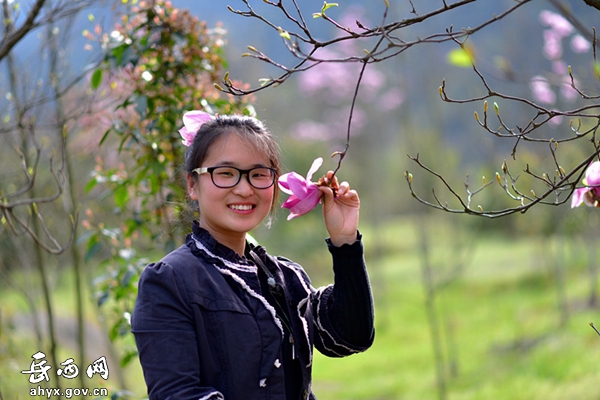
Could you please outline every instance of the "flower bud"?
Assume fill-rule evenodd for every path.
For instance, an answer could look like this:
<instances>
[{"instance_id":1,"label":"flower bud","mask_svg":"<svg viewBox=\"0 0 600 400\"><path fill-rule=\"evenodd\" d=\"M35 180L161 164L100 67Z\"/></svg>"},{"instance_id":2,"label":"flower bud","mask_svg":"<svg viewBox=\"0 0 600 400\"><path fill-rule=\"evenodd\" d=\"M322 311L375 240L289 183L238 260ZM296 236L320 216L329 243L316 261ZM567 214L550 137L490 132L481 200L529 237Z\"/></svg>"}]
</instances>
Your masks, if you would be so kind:
<instances>
[{"instance_id":1,"label":"flower bud","mask_svg":"<svg viewBox=\"0 0 600 400\"><path fill-rule=\"evenodd\" d=\"M284 30L280 27L278 27L279 35L283 38L288 40L292 40L291 39L289 32L288 32Z\"/></svg>"}]
</instances>

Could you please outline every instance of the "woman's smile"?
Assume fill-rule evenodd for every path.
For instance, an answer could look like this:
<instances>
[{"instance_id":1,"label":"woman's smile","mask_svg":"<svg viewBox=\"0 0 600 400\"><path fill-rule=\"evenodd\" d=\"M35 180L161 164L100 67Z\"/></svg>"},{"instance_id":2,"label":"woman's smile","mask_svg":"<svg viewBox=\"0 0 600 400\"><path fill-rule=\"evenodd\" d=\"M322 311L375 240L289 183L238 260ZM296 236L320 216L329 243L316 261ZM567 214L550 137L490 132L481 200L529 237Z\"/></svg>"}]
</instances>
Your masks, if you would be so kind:
<instances>
[{"instance_id":1,"label":"woman's smile","mask_svg":"<svg viewBox=\"0 0 600 400\"><path fill-rule=\"evenodd\" d=\"M253 204L231 204L227 207L235 211L245 212L252 211L256 206Z\"/></svg>"}]
</instances>

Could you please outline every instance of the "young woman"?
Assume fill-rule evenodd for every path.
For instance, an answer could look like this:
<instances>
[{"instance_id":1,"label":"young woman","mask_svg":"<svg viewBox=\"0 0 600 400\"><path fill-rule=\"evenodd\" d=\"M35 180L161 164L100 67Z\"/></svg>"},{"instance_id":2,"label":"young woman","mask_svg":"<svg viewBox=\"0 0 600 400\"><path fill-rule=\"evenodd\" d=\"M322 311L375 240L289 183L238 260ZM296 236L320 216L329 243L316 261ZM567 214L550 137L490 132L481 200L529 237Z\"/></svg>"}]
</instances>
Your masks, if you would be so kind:
<instances>
[{"instance_id":1,"label":"young woman","mask_svg":"<svg viewBox=\"0 0 600 400\"><path fill-rule=\"evenodd\" d=\"M239 116L218 116L201 125L186 152L187 185L189 196L198 203L200 214L184 244L158 262L148 265L141 275L132 324L150 400L216 399L237 400L273 399L315 399L310 386L313 346L327 356L342 357L366 350L374 340L372 296L363 255L361 236L358 231L359 196L346 182L340 183L328 173L336 194L330 187L322 187L324 221L330 236L326 241L333 260L334 284L314 290L302 267L286 258L270 256L263 247L254 245L246 240L247 233L259 225L276 208L280 163L277 145L265 126L254 118Z\"/></svg>"}]
</instances>

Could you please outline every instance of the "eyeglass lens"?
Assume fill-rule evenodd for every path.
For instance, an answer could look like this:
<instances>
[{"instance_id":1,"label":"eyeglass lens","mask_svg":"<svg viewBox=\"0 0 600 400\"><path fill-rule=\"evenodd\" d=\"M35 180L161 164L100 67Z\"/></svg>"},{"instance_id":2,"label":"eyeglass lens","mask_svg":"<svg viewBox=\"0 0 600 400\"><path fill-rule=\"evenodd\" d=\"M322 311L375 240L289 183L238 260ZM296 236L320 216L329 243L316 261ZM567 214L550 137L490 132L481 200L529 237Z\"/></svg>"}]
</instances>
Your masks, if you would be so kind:
<instances>
[{"instance_id":1,"label":"eyeglass lens","mask_svg":"<svg viewBox=\"0 0 600 400\"><path fill-rule=\"evenodd\" d=\"M258 189L270 187L274 182L275 175L272 169L260 167L245 171L241 171L232 167L217 167L212 170L212 180L215 185L224 188L228 188L237 185L241 177L242 173L246 173L250 184Z\"/></svg>"}]
</instances>

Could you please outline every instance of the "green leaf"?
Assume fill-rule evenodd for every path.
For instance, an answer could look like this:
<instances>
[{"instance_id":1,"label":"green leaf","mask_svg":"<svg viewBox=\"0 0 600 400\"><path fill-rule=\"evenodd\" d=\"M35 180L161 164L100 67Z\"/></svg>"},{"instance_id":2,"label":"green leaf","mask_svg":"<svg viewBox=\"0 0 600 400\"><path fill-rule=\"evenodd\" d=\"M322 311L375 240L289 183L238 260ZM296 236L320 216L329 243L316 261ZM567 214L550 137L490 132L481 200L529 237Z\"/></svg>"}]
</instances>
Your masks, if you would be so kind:
<instances>
[{"instance_id":1,"label":"green leaf","mask_svg":"<svg viewBox=\"0 0 600 400\"><path fill-rule=\"evenodd\" d=\"M121 278L120 285L123 287L127 287L129 286L131 282L133 277L136 276L136 272L133 268L128 268L125 273L123 277Z\"/></svg>"},{"instance_id":2,"label":"green leaf","mask_svg":"<svg viewBox=\"0 0 600 400\"><path fill-rule=\"evenodd\" d=\"M99 243L95 243L90 247L88 247L84 257L84 262L89 262L95 255L99 253L99 251L103 248L102 244L98 242Z\"/></svg>"},{"instance_id":3,"label":"green leaf","mask_svg":"<svg viewBox=\"0 0 600 400\"><path fill-rule=\"evenodd\" d=\"M99 143L99 146L103 144L104 140L105 141L112 129L110 127L104 134Z\"/></svg>"},{"instance_id":4,"label":"green leaf","mask_svg":"<svg viewBox=\"0 0 600 400\"><path fill-rule=\"evenodd\" d=\"M114 197L116 205L120 208L124 208L127 203L129 199L128 191L126 186L120 186L115 189L114 193Z\"/></svg>"},{"instance_id":5,"label":"green leaf","mask_svg":"<svg viewBox=\"0 0 600 400\"><path fill-rule=\"evenodd\" d=\"M244 107L243 112L244 115L252 117L257 118L257 113L255 107L252 105L246 105L248 106Z\"/></svg>"},{"instance_id":6,"label":"green leaf","mask_svg":"<svg viewBox=\"0 0 600 400\"><path fill-rule=\"evenodd\" d=\"M98 183L97 179L93 178L92 178L87 184L85 188L85 192L86 194L90 192L97 184Z\"/></svg>"},{"instance_id":7,"label":"green leaf","mask_svg":"<svg viewBox=\"0 0 600 400\"><path fill-rule=\"evenodd\" d=\"M145 116L147 112L148 108L148 100L147 96L143 95L138 97L135 100L135 108L137 113L141 116Z\"/></svg>"},{"instance_id":8,"label":"green leaf","mask_svg":"<svg viewBox=\"0 0 600 400\"><path fill-rule=\"evenodd\" d=\"M337 3L330 3L324 2L324 4L322 8L322 13L323 13L330 8L339 6L339 4Z\"/></svg>"},{"instance_id":9,"label":"green leaf","mask_svg":"<svg viewBox=\"0 0 600 400\"><path fill-rule=\"evenodd\" d=\"M471 52L463 48L458 48L448 52L447 59L450 64L455 66L465 68L472 67L473 63L473 57Z\"/></svg>"},{"instance_id":10,"label":"green leaf","mask_svg":"<svg viewBox=\"0 0 600 400\"><path fill-rule=\"evenodd\" d=\"M313 13L313 18L319 18L325 15L326 10L327 10L330 8L339 6L339 4L337 3L328 3L325 1L323 5L320 13Z\"/></svg>"},{"instance_id":11,"label":"green leaf","mask_svg":"<svg viewBox=\"0 0 600 400\"><path fill-rule=\"evenodd\" d=\"M598 79L599 78L600 80L600 62L594 62L594 71Z\"/></svg>"},{"instance_id":12,"label":"green leaf","mask_svg":"<svg viewBox=\"0 0 600 400\"><path fill-rule=\"evenodd\" d=\"M129 352L123 356L120 362L121 363L121 367L124 367L128 365L131 361L133 359L138 356L138 352L134 350Z\"/></svg>"},{"instance_id":13,"label":"green leaf","mask_svg":"<svg viewBox=\"0 0 600 400\"><path fill-rule=\"evenodd\" d=\"M109 332L109 338L111 342L113 342L120 336L119 331L119 325L118 323L114 325L113 325Z\"/></svg>"},{"instance_id":14,"label":"green leaf","mask_svg":"<svg viewBox=\"0 0 600 400\"><path fill-rule=\"evenodd\" d=\"M125 221L126 232L125 230L125 233L127 237L128 237L139 228L142 223L140 220L132 219L134 218L130 218Z\"/></svg>"},{"instance_id":15,"label":"green leaf","mask_svg":"<svg viewBox=\"0 0 600 400\"><path fill-rule=\"evenodd\" d=\"M112 55L116 60L116 62L117 66L121 66L121 62L122 60L123 54L127 47L130 47L127 45L120 45L112 49Z\"/></svg>"},{"instance_id":16,"label":"green leaf","mask_svg":"<svg viewBox=\"0 0 600 400\"><path fill-rule=\"evenodd\" d=\"M103 291L100 295L97 300L97 305L100 307L106 303L109 299L109 294L107 291Z\"/></svg>"},{"instance_id":17,"label":"green leaf","mask_svg":"<svg viewBox=\"0 0 600 400\"><path fill-rule=\"evenodd\" d=\"M92 230L88 230L88 231L83 232L77 239L75 243L78 245L82 245L80 244L85 243L88 241L93 240L93 237L98 235L97 234L96 232Z\"/></svg>"},{"instance_id":18,"label":"green leaf","mask_svg":"<svg viewBox=\"0 0 600 400\"><path fill-rule=\"evenodd\" d=\"M100 85L102 81L103 75L103 71L100 67L94 71L94 72L91 78L91 85L92 89L96 90Z\"/></svg>"}]
</instances>

